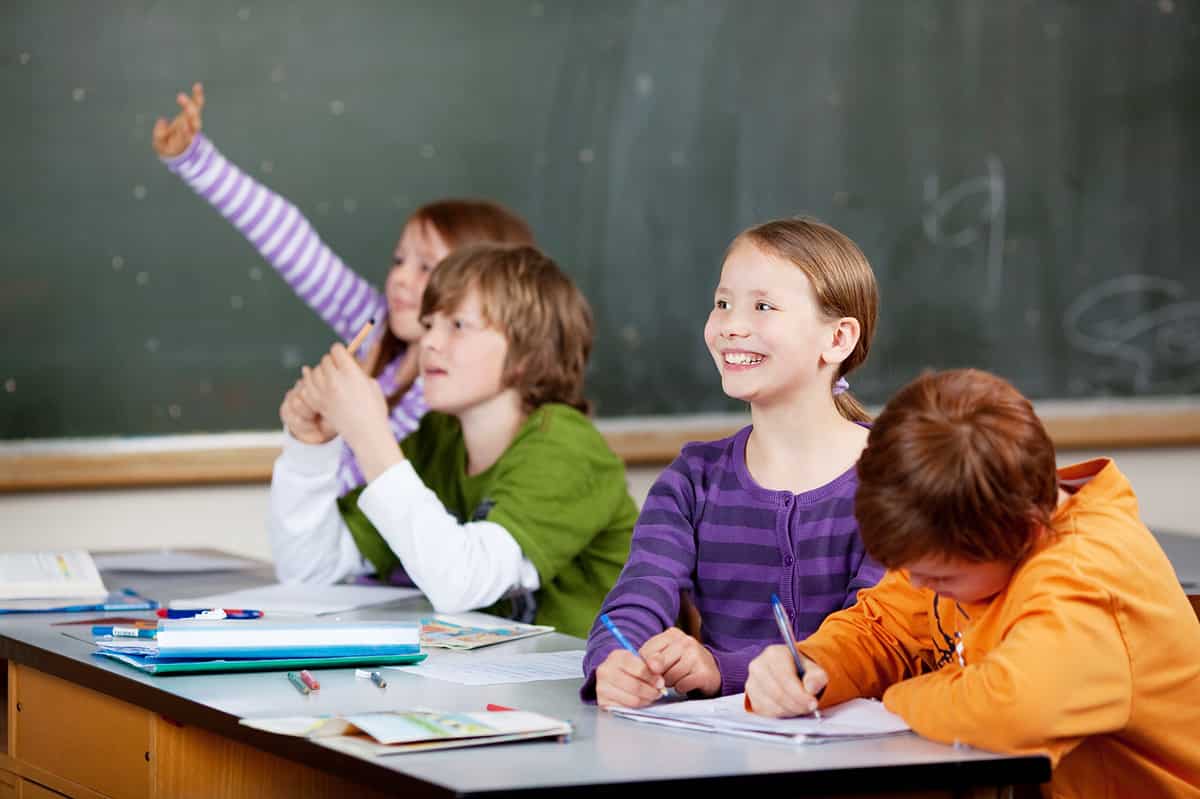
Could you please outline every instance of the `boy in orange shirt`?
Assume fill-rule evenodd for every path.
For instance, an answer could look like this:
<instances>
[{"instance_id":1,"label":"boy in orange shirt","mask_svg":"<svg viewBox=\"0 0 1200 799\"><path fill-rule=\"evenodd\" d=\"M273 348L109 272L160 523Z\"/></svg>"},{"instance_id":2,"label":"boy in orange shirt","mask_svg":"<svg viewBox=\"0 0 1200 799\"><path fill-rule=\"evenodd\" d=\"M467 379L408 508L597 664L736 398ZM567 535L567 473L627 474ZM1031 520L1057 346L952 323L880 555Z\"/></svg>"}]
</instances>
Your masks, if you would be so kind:
<instances>
[{"instance_id":1,"label":"boy in orange shirt","mask_svg":"<svg viewBox=\"0 0 1200 799\"><path fill-rule=\"evenodd\" d=\"M1140 519L1132 487L1110 459L1098 459L1056 471L1052 443L1029 402L1008 383L983 371L961 370L924 375L898 392L875 422L860 462L856 513L867 552L890 570L876 587L862 591L855 606L830 616L815 633L798 645L807 671L802 683L785 646L770 647L751 663L746 688L748 707L770 717L800 715L859 696L878 697L925 738L1003 752L1048 754L1055 770L1043 793L1055 797L1143 796L1200 798L1200 626L1167 558Z\"/></svg>"}]
</instances>

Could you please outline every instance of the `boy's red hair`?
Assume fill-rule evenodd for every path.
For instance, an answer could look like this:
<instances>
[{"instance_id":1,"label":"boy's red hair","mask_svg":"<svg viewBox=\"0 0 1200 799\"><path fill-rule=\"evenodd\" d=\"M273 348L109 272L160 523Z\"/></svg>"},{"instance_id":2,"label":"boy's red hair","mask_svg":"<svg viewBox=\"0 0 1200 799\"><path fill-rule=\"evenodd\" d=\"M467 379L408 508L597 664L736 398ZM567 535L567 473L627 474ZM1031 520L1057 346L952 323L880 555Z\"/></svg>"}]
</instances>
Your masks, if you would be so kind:
<instances>
[{"instance_id":1,"label":"boy's red hair","mask_svg":"<svg viewBox=\"0 0 1200 799\"><path fill-rule=\"evenodd\" d=\"M966 369L924 374L900 390L876 418L857 468L859 481L854 509L868 553L887 568L898 568L929 555L973 561L1018 561L1028 552L1038 530L1046 525L1058 499L1054 446L1029 401L1005 380L983 371Z\"/></svg>"}]
</instances>

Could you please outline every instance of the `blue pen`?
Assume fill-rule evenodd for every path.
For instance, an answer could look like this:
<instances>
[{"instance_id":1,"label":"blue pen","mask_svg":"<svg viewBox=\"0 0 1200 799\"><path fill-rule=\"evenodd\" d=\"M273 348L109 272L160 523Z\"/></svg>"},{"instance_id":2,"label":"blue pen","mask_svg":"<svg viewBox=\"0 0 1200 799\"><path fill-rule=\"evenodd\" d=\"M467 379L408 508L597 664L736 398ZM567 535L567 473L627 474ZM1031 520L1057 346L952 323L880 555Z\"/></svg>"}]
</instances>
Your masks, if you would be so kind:
<instances>
[{"instance_id":1,"label":"blue pen","mask_svg":"<svg viewBox=\"0 0 1200 799\"><path fill-rule=\"evenodd\" d=\"M772 609L784 643L791 653L798 676L802 682L806 673L796 645L795 639L792 634L791 626L781 602L777 595L772 592L771 599ZM814 717L820 720L821 716L819 709L813 711Z\"/></svg>"},{"instance_id":2,"label":"blue pen","mask_svg":"<svg viewBox=\"0 0 1200 799\"><path fill-rule=\"evenodd\" d=\"M645 661L637 650L617 627L607 614L600 614L599 619L622 647L636 656ZM665 697L669 694L665 687L660 690L661 696Z\"/></svg>"},{"instance_id":3,"label":"blue pen","mask_svg":"<svg viewBox=\"0 0 1200 799\"><path fill-rule=\"evenodd\" d=\"M96 625L92 627L92 635L96 637L106 636L110 636L114 638L126 638L155 639L157 630L152 628L143 628L124 626Z\"/></svg>"}]
</instances>

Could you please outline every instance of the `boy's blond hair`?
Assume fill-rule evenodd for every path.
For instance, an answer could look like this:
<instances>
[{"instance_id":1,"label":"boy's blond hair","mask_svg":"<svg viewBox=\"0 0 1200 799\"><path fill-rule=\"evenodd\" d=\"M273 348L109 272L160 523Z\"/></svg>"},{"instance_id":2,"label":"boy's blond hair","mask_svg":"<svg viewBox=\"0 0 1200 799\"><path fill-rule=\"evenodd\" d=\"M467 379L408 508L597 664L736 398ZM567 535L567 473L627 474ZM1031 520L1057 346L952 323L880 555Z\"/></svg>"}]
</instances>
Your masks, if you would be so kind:
<instances>
[{"instance_id":1,"label":"boy's blond hair","mask_svg":"<svg viewBox=\"0 0 1200 799\"><path fill-rule=\"evenodd\" d=\"M422 297L421 314L423 318L437 311L449 312L458 307L470 291L478 290L485 321L503 332L509 344L503 375L504 385L516 387L527 410L531 411L544 404L554 402L569 405L587 414L591 407L584 395L584 375L593 340L593 317L585 297L556 263L533 246L524 245L480 244L460 248L447 256L433 273Z\"/></svg>"}]
</instances>

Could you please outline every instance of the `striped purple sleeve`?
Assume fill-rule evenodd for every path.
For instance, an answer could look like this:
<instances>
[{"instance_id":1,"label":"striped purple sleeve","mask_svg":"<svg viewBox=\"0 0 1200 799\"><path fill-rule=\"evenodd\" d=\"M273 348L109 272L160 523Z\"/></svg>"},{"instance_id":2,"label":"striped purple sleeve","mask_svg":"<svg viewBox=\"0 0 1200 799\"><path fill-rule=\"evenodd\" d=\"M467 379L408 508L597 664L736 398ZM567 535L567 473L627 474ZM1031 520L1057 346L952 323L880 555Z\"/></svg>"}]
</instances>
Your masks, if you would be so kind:
<instances>
[{"instance_id":1,"label":"striped purple sleeve","mask_svg":"<svg viewBox=\"0 0 1200 799\"><path fill-rule=\"evenodd\" d=\"M649 492L634 529L629 558L616 583L605 599L600 612L610 618L635 647L639 647L652 637L674 625L678 615L681 590L691 590L697 555L694 528L696 494L687 462L681 454L660 476ZM585 680L580 696L588 702L596 699L596 669L619 645L598 618L589 634L583 666Z\"/></svg>"},{"instance_id":2,"label":"striped purple sleeve","mask_svg":"<svg viewBox=\"0 0 1200 799\"><path fill-rule=\"evenodd\" d=\"M203 134L197 134L187 149L179 156L164 160L167 166L238 229L242 234L277 271L299 297L307 303L343 339L351 339L369 318L383 319L387 303L382 294L340 260L320 238L310 223L293 204L256 181L225 158Z\"/></svg>"}]
</instances>

